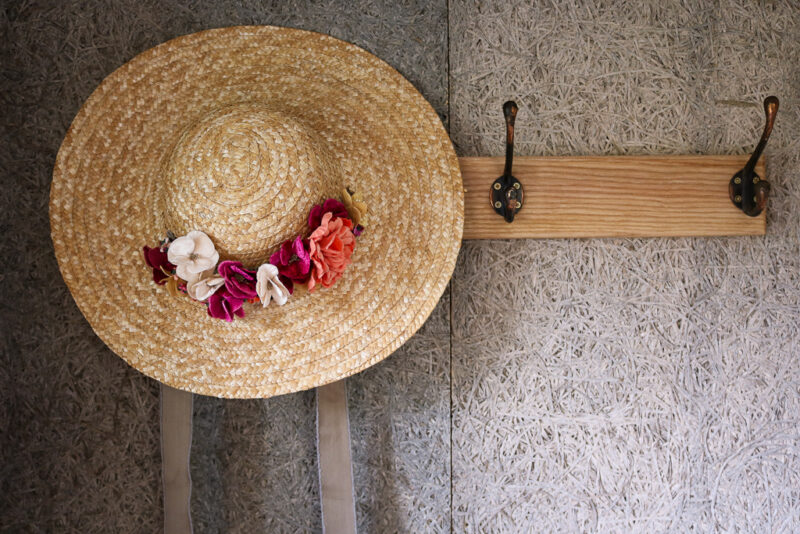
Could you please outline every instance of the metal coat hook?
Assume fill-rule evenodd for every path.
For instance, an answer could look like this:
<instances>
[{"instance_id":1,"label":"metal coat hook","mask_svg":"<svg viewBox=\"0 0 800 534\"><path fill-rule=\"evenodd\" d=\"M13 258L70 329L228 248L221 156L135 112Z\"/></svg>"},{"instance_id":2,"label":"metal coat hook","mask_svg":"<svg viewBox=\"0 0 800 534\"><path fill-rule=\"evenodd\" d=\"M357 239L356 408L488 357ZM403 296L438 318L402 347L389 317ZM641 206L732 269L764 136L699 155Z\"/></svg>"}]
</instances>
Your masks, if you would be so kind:
<instances>
[{"instance_id":1,"label":"metal coat hook","mask_svg":"<svg viewBox=\"0 0 800 534\"><path fill-rule=\"evenodd\" d=\"M522 207L524 199L524 191L522 185L512 174L514 131L514 125L518 108L515 102L508 101L502 106L506 124L506 155L504 173L494 181L490 190L490 200L495 212L503 216L506 222L512 223L516 214Z\"/></svg>"},{"instance_id":2,"label":"metal coat hook","mask_svg":"<svg viewBox=\"0 0 800 534\"><path fill-rule=\"evenodd\" d=\"M759 215L765 208L770 190L770 184L755 173L754 169L772 131L779 105L779 99L774 96L769 96L764 101L764 106L766 118L766 123L760 140L753 153L744 168L737 172L732 178L729 184L729 194L732 202L746 214L753 217Z\"/></svg>"}]
</instances>

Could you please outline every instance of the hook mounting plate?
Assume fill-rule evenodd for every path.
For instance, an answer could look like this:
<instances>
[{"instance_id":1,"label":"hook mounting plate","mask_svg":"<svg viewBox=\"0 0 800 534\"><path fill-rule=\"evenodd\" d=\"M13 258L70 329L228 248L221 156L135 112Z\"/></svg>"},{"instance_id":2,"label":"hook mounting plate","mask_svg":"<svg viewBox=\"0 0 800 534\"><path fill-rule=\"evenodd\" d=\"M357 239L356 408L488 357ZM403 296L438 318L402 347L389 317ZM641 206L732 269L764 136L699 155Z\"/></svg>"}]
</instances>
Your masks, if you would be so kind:
<instances>
[{"instance_id":1,"label":"hook mounting plate","mask_svg":"<svg viewBox=\"0 0 800 534\"><path fill-rule=\"evenodd\" d=\"M508 212L512 213L511 218L518 213L524 203L524 190L520 181L513 176L504 174L495 180L492 185L491 192L491 201L494 211L506 219Z\"/></svg>"}]
</instances>

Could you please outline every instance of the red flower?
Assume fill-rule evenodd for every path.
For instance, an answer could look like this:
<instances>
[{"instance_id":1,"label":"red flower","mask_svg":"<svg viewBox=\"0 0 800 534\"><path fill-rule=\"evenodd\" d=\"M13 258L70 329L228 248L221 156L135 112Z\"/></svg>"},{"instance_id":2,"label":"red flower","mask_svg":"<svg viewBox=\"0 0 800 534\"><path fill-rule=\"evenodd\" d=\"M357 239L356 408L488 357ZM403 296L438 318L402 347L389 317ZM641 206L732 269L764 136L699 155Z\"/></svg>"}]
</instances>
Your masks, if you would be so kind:
<instances>
[{"instance_id":1,"label":"red flower","mask_svg":"<svg viewBox=\"0 0 800 534\"><path fill-rule=\"evenodd\" d=\"M319 227L309 236L310 255L313 265L308 283L308 290L312 291L318 282L325 287L331 287L343 274L346 267L350 264L350 260L355 244L355 238L352 232L353 225L351 220L346 218L334 218L331 212L324 214Z\"/></svg>"},{"instance_id":2,"label":"red flower","mask_svg":"<svg viewBox=\"0 0 800 534\"><path fill-rule=\"evenodd\" d=\"M291 295L293 292L293 286L295 282L300 283L305 283L309 280L311 260L308 249L310 243L306 240L299 236L295 239L286 241L282 244L280 249L270 256L269 263L277 267L279 272L279 278Z\"/></svg>"},{"instance_id":3,"label":"red flower","mask_svg":"<svg viewBox=\"0 0 800 534\"><path fill-rule=\"evenodd\" d=\"M219 276L223 278L225 282L225 286L230 295L237 299L241 299L242 301L257 297L256 287L256 272L244 268L241 262L228 260L219 263L217 269Z\"/></svg>"},{"instance_id":4,"label":"red flower","mask_svg":"<svg viewBox=\"0 0 800 534\"><path fill-rule=\"evenodd\" d=\"M169 262L167 252L163 251L158 247L152 248L144 245L143 249L145 261L152 270L154 282L159 285L164 285L175 270L176 266Z\"/></svg>"},{"instance_id":5,"label":"red flower","mask_svg":"<svg viewBox=\"0 0 800 534\"><path fill-rule=\"evenodd\" d=\"M350 218L348 211L343 203L333 198L329 198L321 205L315 205L311 210L309 214L308 224L312 232L320 226L323 216L327 213L332 213L334 218Z\"/></svg>"},{"instance_id":6,"label":"red flower","mask_svg":"<svg viewBox=\"0 0 800 534\"><path fill-rule=\"evenodd\" d=\"M232 296L226 287L222 287L209 297L207 312L212 318L222 319L228 322L232 322L235 316L244 317L243 305L244 300Z\"/></svg>"}]
</instances>

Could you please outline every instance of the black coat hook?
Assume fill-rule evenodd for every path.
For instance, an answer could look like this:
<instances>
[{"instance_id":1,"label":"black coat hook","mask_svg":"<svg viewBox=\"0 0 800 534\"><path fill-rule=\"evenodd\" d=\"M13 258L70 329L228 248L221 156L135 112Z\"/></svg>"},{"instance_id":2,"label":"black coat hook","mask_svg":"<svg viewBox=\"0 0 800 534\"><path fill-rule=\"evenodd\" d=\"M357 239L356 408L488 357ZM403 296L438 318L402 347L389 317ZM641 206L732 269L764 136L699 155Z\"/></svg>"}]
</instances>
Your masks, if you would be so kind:
<instances>
[{"instance_id":1,"label":"black coat hook","mask_svg":"<svg viewBox=\"0 0 800 534\"><path fill-rule=\"evenodd\" d=\"M515 214L522 208L524 198L524 191L521 184L512 174L514 131L514 125L518 108L515 102L508 101L502 106L506 124L506 156L504 174L494 181L490 190L490 200L495 211L503 216L507 223L513 222Z\"/></svg>"},{"instance_id":2,"label":"black coat hook","mask_svg":"<svg viewBox=\"0 0 800 534\"><path fill-rule=\"evenodd\" d=\"M755 173L754 169L772 131L779 105L779 99L774 96L769 96L764 101L764 106L766 118L766 123L760 140L753 153L743 169L737 172L732 178L729 184L729 194L732 202L746 214L754 217L760 214L766 206L770 189L770 184Z\"/></svg>"}]
</instances>

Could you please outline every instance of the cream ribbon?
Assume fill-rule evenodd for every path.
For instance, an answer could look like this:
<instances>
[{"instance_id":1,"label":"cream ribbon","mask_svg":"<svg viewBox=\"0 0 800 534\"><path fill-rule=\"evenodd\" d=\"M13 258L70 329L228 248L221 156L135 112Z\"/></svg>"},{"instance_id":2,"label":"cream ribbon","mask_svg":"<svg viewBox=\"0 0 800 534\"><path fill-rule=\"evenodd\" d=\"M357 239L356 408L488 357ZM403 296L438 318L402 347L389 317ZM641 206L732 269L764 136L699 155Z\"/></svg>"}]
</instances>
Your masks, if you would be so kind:
<instances>
[{"instance_id":1,"label":"cream ribbon","mask_svg":"<svg viewBox=\"0 0 800 534\"><path fill-rule=\"evenodd\" d=\"M353 482L346 386L345 379L316 388L317 408L317 446L322 517L323 534L356 534L354 487Z\"/></svg>"},{"instance_id":2,"label":"cream ribbon","mask_svg":"<svg viewBox=\"0 0 800 534\"><path fill-rule=\"evenodd\" d=\"M160 394L162 474L164 499L164 534L192 534L192 527L190 507L191 489L191 481L189 463L192 435L193 397L191 393L175 389L161 383Z\"/></svg>"},{"instance_id":3,"label":"cream ribbon","mask_svg":"<svg viewBox=\"0 0 800 534\"><path fill-rule=\"evenodd\" d=\"M356 534L355 506L346 387L345 380L340 381L317 388L317 445L323 533L332 534ZM191 481L189 465L192 438L193 394L161 384L160 393L162 470L164 499L164 534L192 534L191 507Z\"/></svg>"}]
</instances>

